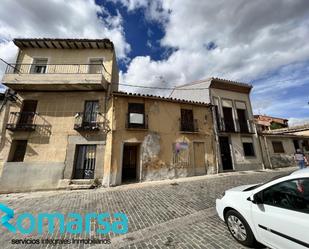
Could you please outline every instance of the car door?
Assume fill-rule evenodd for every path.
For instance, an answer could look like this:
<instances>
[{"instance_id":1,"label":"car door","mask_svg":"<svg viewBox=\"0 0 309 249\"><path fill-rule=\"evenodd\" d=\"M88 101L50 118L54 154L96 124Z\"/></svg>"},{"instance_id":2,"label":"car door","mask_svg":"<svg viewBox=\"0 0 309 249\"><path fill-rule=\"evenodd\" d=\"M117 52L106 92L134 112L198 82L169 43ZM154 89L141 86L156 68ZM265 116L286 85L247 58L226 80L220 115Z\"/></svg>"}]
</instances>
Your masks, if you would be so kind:
<instances>
[{"instance_id":1,"label":"car door","mask_svg":"<svg viewBox=\"0 0 309 249\"><path fill-rule=\"evenodd\" d=\"M309 248L309 238L308 234L309 230L309 178L298 178L300 179L295 179L283 181L261 191L262 204L252 204L252 217L259 240L263 243L273 248L284 249L300 249Z\"/></svg>"}]
</instances>

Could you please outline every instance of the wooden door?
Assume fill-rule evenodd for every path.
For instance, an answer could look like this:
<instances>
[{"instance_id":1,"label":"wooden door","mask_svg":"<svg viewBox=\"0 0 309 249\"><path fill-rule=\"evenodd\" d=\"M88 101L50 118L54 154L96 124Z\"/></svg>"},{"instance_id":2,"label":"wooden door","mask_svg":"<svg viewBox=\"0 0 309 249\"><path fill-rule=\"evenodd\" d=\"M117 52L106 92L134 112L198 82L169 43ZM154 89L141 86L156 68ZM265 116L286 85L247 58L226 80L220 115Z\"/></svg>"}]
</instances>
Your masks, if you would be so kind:
<instances>
[{"instance_id":1,"label":"wooden door","mask_svg":"<svg viewBox=\"0 0 309 249\"><path fill-rule=\"evenodd\" d=\"M137 174L138 154L138 145L126 145L124 146L123 155L122 175L122 181L132 181L137 180Z\"/></svg>"},{"instance_id":2,"label":"wooden door","mask_svg":"<svg viewBox=\"0 0 309 249\"><path fill-rule=\"evenodd\" d=\"M220 137L219 140L220 145L221 159L222 166L223 170L233 170L233 167L231 154L229 142L229 138L227 137Z\"/></svg>"},{"instance_id":3,"label":"wooden door","mask_svg":"<svg viewBox=\"0 0 309 249\"><path fill-rule=\"evenodd\" d=\"M194 174L197 175L202 175L206 174L206 170L205 155L205 143L203 142L195 142L193 143L194 155Z\"/></svg>"}]
</instances>

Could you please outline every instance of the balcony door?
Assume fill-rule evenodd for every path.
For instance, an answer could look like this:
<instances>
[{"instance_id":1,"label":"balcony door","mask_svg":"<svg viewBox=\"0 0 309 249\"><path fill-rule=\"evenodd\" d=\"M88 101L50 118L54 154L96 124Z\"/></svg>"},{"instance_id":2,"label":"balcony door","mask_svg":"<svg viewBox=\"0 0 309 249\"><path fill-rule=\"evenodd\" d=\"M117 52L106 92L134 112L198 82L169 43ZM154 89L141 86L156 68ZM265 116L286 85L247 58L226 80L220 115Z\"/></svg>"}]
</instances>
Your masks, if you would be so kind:
<instances>
[{"instance_id":1,"label":"balcony door","mask_svg":"<svg viewBox=\"0 0 309 249\"><path fill-rule=\"evenodd\" d=\"M99 102L97 101L86 101L85 104L83 118L83 125L86 126L94 124L96 124L97 120L97 116L99 107Z\"/></svg>"},{"instance_id":2,"label":"balcony door","mask_svg":"<svg viewBox=\"0 0 309 249\"><path fill-rule=\"evenodd\" d=\"M194 131L193 110L189 109L181 109L181 131Z\"/></svg>"},{"instance_id":3,"label":"balcony door","mask_svg":"<svg viewBox=\"0 0 309 249\"><path fill-rule=\"evenodd\" d=\"M33 124L33 122L37 106L37 101L35 100L24 100L22 106L21 111L18 122L18 125L29 125Z\"/></svg>"},{"instance_id":4,"label":"balcony door","mask_svg":"<svg viewBox=\"0 0 309 249\"><path fill-rule=\"evenodd\" d=\"M248 127L247 118L246 110L242 109L237 109L237 113L239 125L240 132L248 133L249 131Z\"/></svg>"},{"instance_id":5,"label":"balcony door","mask_svg":"<svg viewBox=\"0 0 309 249\"><path fill-rule=\"evenodd\" d=\"M233 166L231 154L229 139L228 137L219 137L220 150L221 156L222 169L225 170L233 170Z\"/></svg>"},{"instance_id":6,"label":"balcony door","mask_svg":"<svg viewBox=\"0 0 309 249\"><path fill-rule=\"evenodd\" d=\"M76 179L92 179L94 178L94 174L96 157L96 145L77 145L76 148L76 152L74 170L73 178Z\"/></svg>"},{"instance_id":7,"label":"balcony door","mask_svg":"<svg viewBox=\"0 0 309 249\"><path fill-rule=\"evenodd\" d=\"M31 73L38 74L44 74L46 73L48 60L47 58L36 58L33 60L33 64L31 66Z\"/></svg>"},{"instance_id":8,"label":"balcony door","mask_svg":"<svg viewBox=\"0 0 309 249\"><path fill-rule=\"evenodd\" d=\"M223 113L224 119L225 131L228 132L233 132L235 131L233 118L232 109L231 107L223 107Z\"/></svg>"}]
</instances>

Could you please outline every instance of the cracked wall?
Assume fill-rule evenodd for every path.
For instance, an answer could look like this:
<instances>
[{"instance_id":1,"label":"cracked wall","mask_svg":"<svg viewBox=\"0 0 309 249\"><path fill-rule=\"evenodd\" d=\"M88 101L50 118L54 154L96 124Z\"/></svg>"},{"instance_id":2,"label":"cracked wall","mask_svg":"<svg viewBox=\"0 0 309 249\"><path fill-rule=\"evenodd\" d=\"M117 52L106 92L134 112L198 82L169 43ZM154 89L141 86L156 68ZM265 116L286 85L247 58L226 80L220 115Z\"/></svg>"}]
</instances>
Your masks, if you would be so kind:
<instances>
[{"instance_id":1,"label":"cracked wall","mask_svg":"<svg viewBox=\"0 0 309 249\"><path fill-rule=\"evenodd\" d=\"M195 142L201 143L205 148L203 157L204 159L203 172L216 172L215 167L215 155L213 149L214 145L213 126L211 111L209 107L205 105L196 105L189 103L181 103L157 99L118 95L113 97L113 115L112 144L110 160L110 166L105 165L104 178L109 181L109 186L122 184L123 151L125 145L137 145L139 148L138 173L138 177L137 181L146 181L166 179L170 179L189 176L196 174L194 167L194 155L193 146ZM128 109L128 103L143 103L145 107L145 114L148 118L148 129L126 128L126 120ZM194 119L198 120L199 132L181 132L179 128L180 126L180 113L182 109L192 109L194 114ZM109 175L106 174L109 170Z\"/></svg>"}]
</instances>

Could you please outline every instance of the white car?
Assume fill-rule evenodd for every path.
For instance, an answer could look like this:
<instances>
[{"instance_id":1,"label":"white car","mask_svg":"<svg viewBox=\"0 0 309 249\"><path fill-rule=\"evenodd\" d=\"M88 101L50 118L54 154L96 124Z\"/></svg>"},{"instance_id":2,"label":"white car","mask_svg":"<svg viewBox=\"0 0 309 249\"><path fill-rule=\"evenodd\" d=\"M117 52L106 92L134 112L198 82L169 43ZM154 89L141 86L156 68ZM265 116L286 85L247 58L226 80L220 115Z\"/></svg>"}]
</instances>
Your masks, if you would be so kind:
<instances>
[{"instance_id":1,"label":"white car","mask_svg":"<svg viewBox=\"0 0 309 249\"><path fill-rule=\"evenodd\" d=\"M223 193L221 198L216 200L216 209L219 216L222 220L226 222L228 228L233 237L240 243L246 246L252 247L258 242L271 248L284 249L300 249L309 248L309 169L302 169L284 176L279 177L263 184L259 184L242 186L230 189Z\"/></svg>"}]
</instances>

